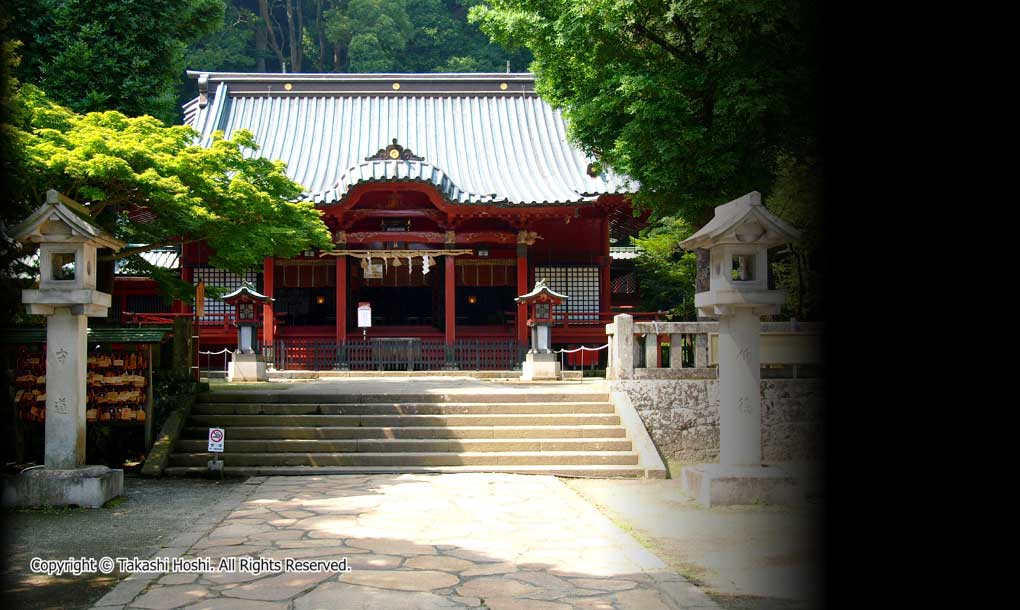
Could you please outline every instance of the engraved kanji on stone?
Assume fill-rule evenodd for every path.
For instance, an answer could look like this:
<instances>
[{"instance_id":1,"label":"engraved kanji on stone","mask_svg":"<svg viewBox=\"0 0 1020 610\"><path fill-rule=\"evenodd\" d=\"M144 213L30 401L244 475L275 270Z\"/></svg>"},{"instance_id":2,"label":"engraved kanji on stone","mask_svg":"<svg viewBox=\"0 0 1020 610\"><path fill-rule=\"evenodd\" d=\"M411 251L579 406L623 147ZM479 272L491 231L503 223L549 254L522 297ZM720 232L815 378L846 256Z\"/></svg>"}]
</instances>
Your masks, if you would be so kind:
<instances>
[{"instance_id":1,"label":"engraved kanji on stone","mask_svg":"<svg viewBox=\"0 0 1020 610\"><path fill-rule=\"evenodd\" d=\"M68 414L68 408L67 401L66 397L62 396L55 401L54 406L55 411L62 414Z\"/></svg>"},{"instance_id":2,"label":"engraved kanji on stone","mask_svg":"<svg viewBox=\"0 0 1020 610\"><path fill-rule=\"evenodd\" d=\"M750 414L752 411L752 402L747 396L741 396L738 401L737 407L740 412L746 414Z\"/></svg>"},{"instance_id":3,"label":"engraved kanji on stone","mask_svg":"<svg viewBox=\"0 0 1020 610\"><path fill-rule=\"evenodd\" d=\"M68 354L67 350L62 347L55 350L55 356L59 363L63 364L67 358L69 354Z\"/></svg>"},{"instance_id":4,"label":"engraved kanji on stone","mask_svg":"<svg viewBox=\"0 0 1020 610\"><path fill-rule=\"evenodd\" d=\"M745 346L739 350L737 358L746 362L750 360L751 356L751 352L749 347Z\"/></svg>"}]
</instances>

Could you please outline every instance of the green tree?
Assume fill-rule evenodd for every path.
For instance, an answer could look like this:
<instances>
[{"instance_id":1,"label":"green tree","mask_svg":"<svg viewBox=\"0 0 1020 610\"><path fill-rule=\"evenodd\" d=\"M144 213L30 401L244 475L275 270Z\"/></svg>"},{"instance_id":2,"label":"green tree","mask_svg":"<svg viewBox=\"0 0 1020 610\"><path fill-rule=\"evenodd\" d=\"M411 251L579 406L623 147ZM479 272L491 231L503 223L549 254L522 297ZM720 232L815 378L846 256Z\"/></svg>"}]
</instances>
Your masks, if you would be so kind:
<instances>
[{"instance_id":1,"label":"green tree","mask_svg":"<svg viewBox=\"0 0 1020 610\"><path fill-rule=\"evenodd\" d=\"M633 244L641 249L641 254L634 260L640 288L641 308L646 311L669 311L671 320L695 320L697 313L694 304L696 265L694 253L682 251L678 243L693 234L694 230L689 223L678 216L664 217L658 222L643 230L638 237L632 238Z\"/></svg>"},{"instance_id":2,"label":"green tree","mask_svg":"<svg viewBox=\"0 0 1020 610\"><path fill-rule=\"evenodd\" d=\"M805 0L487 0L471 9L469 18L495 41L509 46L522 45L532 50L539 94L566 114L572 139L589 154L640 183L641 191L633 198L637 208L652 208L655 219L679 215L697 227L711 219L713 207L753 190L762 191L768 204L781 156L803 161L821 147L815 138L817 113L815 21L814 4ZM707 252L698 252L696 286L707 290L708 275Z\"/></svg>"},{"instance_id":3,"label":"green tree","mask_svg":"<svg viewBox=\"0 0 1020 610\"><path fill-rule=\"evenodd\" d=\"M58 102L80 112L115 109L132 117L148 114L170 123L180 115L176 106L184 65L185 45L222 26L224 11L224 0L42 0L14 0L13 5L18 29L14 34L23 42L20 81L38 84Z\"/></svg>"},{"instance_id":4,"label":"green tree","mask_svg":"<svg viewBox=\"0 0 1020 610\"><path fill-rule=\"evenodd\" d=\"M823 285L824 253L822 202L824 194L820 161L817 157L809 156L800 159L787 155L781 155L776 162L776 178L768 203L770 210L799 229L802 234L798 241L780 247L774 254L773 270L776 286L786 290L788 295L784 313L802 320L824 319Z\"/></svg>"},{"instance_id":5,"label":"green tree","mask_svg":"<svg viewBox=\"0 0 1020 610\"><path fill-rule=\"evenodd\" d=\"M347 57L349 70L353 72L386 72L396 70L402 55L414 32L407 10L406 0L350 0L347 4L325 11L324 18L326 38L340 49L340 53Z\"/></svg>"},{"instance_id":6,"label":"green tree","mask_svg":"<svg viewBox=\"0 0 1020 610\"><path fill-rule=\"evenodd\" d=\"M303 189L286 176L283 163L245 156L245 152L257 148L251 133L242 130L225 140L220 132L208 148L194 144L197 132L186 126L167 127L153 117L130 118L117 111L96 112L80 115L49 100L39 88L24 84L16 99L27 122L14 130L25 155L23 170L31 179L22 193L29 207L42 201L45 189L53 188L85 204L96 221L126 242L143 245L100 257L105 261L127 258L156 247L185 242L204 241L215 250L209 264L236 272L259 266L265 256L291 257L311 248L331 249L330 233L311 202L298 202ZM193 288L157 275L157 280L166 280L163 289L185 297ZM134 265L145 267L137 258Z\"/></svg>"},{"instance_id":7,"label":"green tree","mask_svg":"<svg viewBox=\"0 0 1020 610\"><path fill-rule=\"evenodd\" d=\"M565 111L574 140L614 169L639 181L643 188L635 201L665 215L678 212L695 224L708 220L713 207L749 191L766 189L772 181L774 161L779 150L798 152L814 133L814 91L811 76L811 24L804 0L493 0L472 8L469 17L498 43L527 46L533 52L538 91L547 101Z\"/></svg>"}]
</instances>

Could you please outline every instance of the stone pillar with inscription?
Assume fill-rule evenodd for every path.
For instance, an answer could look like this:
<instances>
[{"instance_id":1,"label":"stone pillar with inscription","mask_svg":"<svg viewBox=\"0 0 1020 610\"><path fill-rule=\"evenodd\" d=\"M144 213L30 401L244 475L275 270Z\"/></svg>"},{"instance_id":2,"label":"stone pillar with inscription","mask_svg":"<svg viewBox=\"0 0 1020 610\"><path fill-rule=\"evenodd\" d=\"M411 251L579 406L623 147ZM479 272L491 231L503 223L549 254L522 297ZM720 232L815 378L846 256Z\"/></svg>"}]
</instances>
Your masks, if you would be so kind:
<instances>
[{"instance_id":1,"label":"stone pillar with inscription","mask_svg":"<svg viewBox=\"0 0 1020 610\"><path fill-rule=\"evenodd\" d=\"M710 258L709 290L695 294L695 303L701 315L719 317L718 366L720 434L720 463L684 467L681 477L684 488L706 506L761 503L797 503L804 498L794 478L782 470L762 463L760 352L761 315L777 314L785 299L785 292L768 288L767 249L797 238L800 232L765 209L758 191L717 207L710 222L680 245L687 250L708 249Z\"/></svg>"},{"instance_id":2,"label":"stone pillar with inscription","mask_svg":"<svg viewBox=\"0 0 1020 610\"><path fill-rule=\"evenodd\" d=\"M123 471L102 466L85 466L87 317L105 317L112 299L109 294L96 290L97 248L121 249L124 244L93 224L87 208L50 189L44 204L14 230L14 238L22 242L39 244L40 279L38 289L24 289L22 297L28 313L47 317L46 376L46 399L44 468L30 470L3 482L2 501L3 506L54 506L73 505L96 508L123 492Z\"/></svg>"}]
</instances>

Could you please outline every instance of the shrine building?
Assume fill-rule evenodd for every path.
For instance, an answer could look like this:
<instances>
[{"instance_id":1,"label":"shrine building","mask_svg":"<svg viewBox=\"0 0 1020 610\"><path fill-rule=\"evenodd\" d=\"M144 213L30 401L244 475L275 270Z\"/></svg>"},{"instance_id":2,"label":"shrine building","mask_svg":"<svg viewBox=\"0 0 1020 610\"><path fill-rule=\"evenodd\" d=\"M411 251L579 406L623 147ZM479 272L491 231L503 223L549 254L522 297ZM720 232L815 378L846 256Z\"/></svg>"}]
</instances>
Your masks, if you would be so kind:
<instances>
[{"instance_id":1,"label":"shrine building","mask_svg":"<svg viewBox=\"0 0 1020 610\"><path fill-rule=\"evenodd\" d=\"M554 347L605 344L605 325L614 314L637 309L637 285L629 239L644 224L632 214L629 199L637 185L602 168L568 141L565 118L535 93L532 74L264 74L188 72L198 83L198 96L186 105L184 122L199 131L201 145L209 146L215 131L251 130L260 149L252 154L286 163L286 172L322 212L335 244L332 252L310 251L290 260L266 258L262 267L240 276L209 266L209 247L186 243L174 259L184 280L234 291L245 281L275 301L265 305L259 342L276 369L384 368L390 353L395 368L507 369L519 367L528 337L526 309L514 301L541 280L570 299L556 310L551 339ZM228 307L219 299L206 299L199 323L202 350L234 349L237 334ZM141 283L118 277L119 309L126 322L133 315L146 297ZM177 313L191 311L178 303Z\"/></svg>"}]
</instances>

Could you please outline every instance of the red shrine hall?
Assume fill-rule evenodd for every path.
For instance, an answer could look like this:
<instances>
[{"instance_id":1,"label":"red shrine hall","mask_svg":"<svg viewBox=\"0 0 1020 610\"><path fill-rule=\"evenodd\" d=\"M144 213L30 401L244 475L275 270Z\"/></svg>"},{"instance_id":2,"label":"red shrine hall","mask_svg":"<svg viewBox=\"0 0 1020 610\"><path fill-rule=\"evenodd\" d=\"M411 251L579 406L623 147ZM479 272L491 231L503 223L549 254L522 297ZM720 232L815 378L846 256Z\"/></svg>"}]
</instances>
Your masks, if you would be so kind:
<instances>
[{"instance_id":1,"label":"red shrine hall","mask_svg":"<svg viewBox=\"0 0 1020 610\"><path fill-rule=\"evenodd\" d=\"M241 276L208 266L210 249L202 243L185 243L181 252L150 253L170 266L177 265L184 280L233 291L246 282L274 301L264 304L256 339L268 362L277 369L518 369L528 345L527 309L514 301L541 280L570 300L554 308L553 347L600 346L606 342L605 326L617 312L637 313L637 284L629 238L644 225L632 214L628 198L637 185L604 169L567 141L565 118L536 95L531 74L247 74L188 72L198 83L199 95L185 106L185 122L199 131L202 145L209 145L215 131L251 130L260 148L255 154L286 163L286 170L321 211L335 243L332 251L311 251L289 260L266 258L262 266ZM222 300L206 298L197 321L202 352L236 348L235 309ZM119 276L115 282L114 308L126 323L161 320L151 281ZM193 310L177 302L173 308L177 316Z\"/></svg>"}]
</instances>

